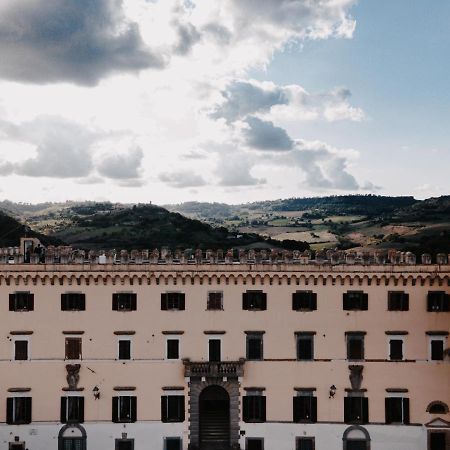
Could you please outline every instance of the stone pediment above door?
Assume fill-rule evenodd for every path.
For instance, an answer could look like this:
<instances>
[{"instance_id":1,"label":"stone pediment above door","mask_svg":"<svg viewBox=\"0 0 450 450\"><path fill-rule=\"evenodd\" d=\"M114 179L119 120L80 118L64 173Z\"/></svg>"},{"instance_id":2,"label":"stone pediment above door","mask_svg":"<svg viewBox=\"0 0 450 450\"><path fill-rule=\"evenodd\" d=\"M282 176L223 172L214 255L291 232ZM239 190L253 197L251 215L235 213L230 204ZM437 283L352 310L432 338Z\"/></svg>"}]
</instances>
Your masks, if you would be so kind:
<instances>
[{"instance_id":1,"label":"stone pediment above door","mask_svg":"<svg viewBox=\"0 0 450 450\"><path fill-rule=\"evenodd\" d=\"M450 422L447 421L441 418L437 418L425 424L426 427L431 428L446 428L450 429Z\"/></svg>"}]
</instances>

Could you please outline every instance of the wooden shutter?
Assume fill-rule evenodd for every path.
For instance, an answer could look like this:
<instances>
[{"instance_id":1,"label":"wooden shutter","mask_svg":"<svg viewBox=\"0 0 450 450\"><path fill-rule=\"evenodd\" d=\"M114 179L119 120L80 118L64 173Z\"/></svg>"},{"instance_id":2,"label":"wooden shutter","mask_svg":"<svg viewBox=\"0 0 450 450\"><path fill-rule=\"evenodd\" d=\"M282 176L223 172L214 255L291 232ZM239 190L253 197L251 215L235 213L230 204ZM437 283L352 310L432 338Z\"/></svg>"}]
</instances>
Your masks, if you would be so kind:
<instances>
[{"instance_id":1,"label":"wooden shutter","mask_svg":"<svg viewBox=\"0 0 450 450\"><path fill-rule=\"evenodd\" d=\"M137 310L137 295L136 293L132 293L130 294L129 294L131 298L130 299L130 309L133 311Z\"/></svg>"},{"instance_id":2,"label":"wooden shutter","mask_svg":"<svg viewBox=\"0 0 450 450\"><path fill-rule=\"evenodd\" d=\"M317 422L317 397L310 396L311 404L311 422Z\"/></svg>"},{"instance_id":3,"label":"wooden shutter","mask_svg":"<svg viewBox=\"0 0 450 450\"><path fill-rule=\"evenodd\" d=\"M293 310L297 310L301 309L301 293L297 292L292 294L292 308Z\"/></svg>"},{"instance_id":4,"label":"wooden shutter","mask_svg":"<svg viewBox=\"0 0 450 450\"><path fill-rule=\"evenodd\" d=\"M243 399L243 421L245 422L249 422L250 420L250 407L251 397L249 396L244 396Z\"/></svg>"},{"instance_id":5,"label":"wooden shutter","mask_svg":"<svg viewBox=\"0 0 450 450\"><path fill-rule=\"evenodd\" d=\"M402 296L402 301L401 310L404 311L408 311L409 309L409 294L407 293L403 293Z\"/></svg>"},{"instance_id":6,"label":"wooden shutter","mask_svg":"<svg viewBox=\"0 0 450 450\"><path fill-rule=\"evenodd\" d=\"M348 310L352 309L352 307L350 297L348 293L344 293L343 296L343 308L344 310Z\"/></svg>"},{"instance_id":7,"label":"wooden shutter","mask_svg":"<svg viewBox=\"0 0 450 450\"><path fill-rule=\"evenodd\" d=\"M6 420L7 424L13 424L14 412L14 398L9 397L8 399L7 397L7 415Z\"/></svg>"},{"instance_id":8,"label":"wooden shutter","mask_svg":"<svg viewBox=\"0 0 450 450\"><path fill-rule=\"evenodd\" d=\"M179 310L185 310L185 295L184 293L180 293L178 294L179 304Z\"/></svg>"},{"instance_id":9,"label":"wooden shutter","mask_svg":"<svg viewBox=\"0 0 450 450\"><path fill-rule=\"evenodd\" d=\"M12 294L9 294L9 311L15 311L15 300L16 296L13 292Z\"/></svg>"},{"instance_id":10,"label":"wooden shutter","mask_svg":"<svg viewBox=\"0 0 450 450\"><path fill-rule=\"evenodd\" d=\"M29 423L31 423L32 419L32 398L30 397L25 397L24 399L23 397L24 403L24 422L28 424Z\"/></svg>"},{"instance_id":11,"label":"wooden shutter","mask_svg":"<svg viewBox=\"0 0 450 450\"><path fill-rule=\"evenodd\" d=\"M256 396L255 398L259 399L259 414L258 419L261 421L266 422L266 397L264 396Z\"/></svg>"},{"instance_id":12,"label":"wooden shutter","mask_svg":"<svg viewBox=\"0 0 450 450\"><path fill-rule=\"evenodd\" d=\"M361 397L361 401L362 413L361 418L363 423L365 424L369 422L369 409L368 398L366 397Z\"/></svg>"},{"instance_id":13,"label":"wooden shutter","mask_svg":"<svg viewBox=\"0 0 450 450\"><path fill-rule=\"evenodd\" d=\"M112 421L116 423L119 422L119 397L115 396L117 397L112 397Z\"/></svg>"},{"instance_id":14,"label":"wooden shutter","mask_svg":"<svg viewBox=\"0 0 450 450\"><path fill-rule=\"evenodd\" d=\"M167 310L168 308L168 294L166 293L161 293L161 310Z\"/></svg>"},{"instance_id":15,"label":"wooden shutter","mask_svg":"<svg viewBox=\"0 0 450 450\"><path fill-rule=\"evenodd\" d=\"M68 310L68 294L64 293L62 294L61 295L61 310L64 311Z\"/></svg>"},{"instance_id":16,"label":"wooden shutter","mask_svg":"<svg viewBox=\"0 0 450 450\"><path fill-rule=\"evenodd\" d=\"M261 297L261 309L263 310L267 310L267 293L260 293Z\"/></svg>"},{"instance_id":17,"label":"wooden shutter","mask_svg":"<svg viewBox=\"0 0 450 450\"><path fill-rule=\"evenodd\" d=\"M135 396L131 396L130 399L130 406L131 410L130 415L130 419L132 422L136 422L137 418L137 397Z\"/></svg>"},{"instance_id":18,"label":"wooden shutter","mask_svg":"<svg viewBox=\"0 0 450 450\"><path fill-rule=\"evenodd\" d=\"M317 293L310 293L311 298L310 300L311 310L317 310Z\"/></svg>"},{"instance_id":19,"label":"wooden shutter","mask_svg":"<svg viewBox=\"0 0 450 450\"><path fill-rule=\"evenodd\" d=\"M85 311L86 307L86 296L83 292L82 294L78 294L78 306L79 310L84 311Z\"/></svg>"},{"instance_id":20,"label":"wooden shutter","mask_svg":"<svg viewBox=\"0 0 450 450\"><path fill-rule=\"evenodd\" d=\"M368 310L368 295L367 293L363 293L361 294L362 298L361 305L361 310Z\"/></svg>"},{"instance_id":21,"label":"wooden shutter","mask_svg":"<svg viewBox=\"0 0 450 450\"><path fill-rule=\"evenodd\" d=\"M392 398L388 397L386 398L385 399L385 420L386 424L390 424L393 422L392 417Z\"/></svg>"},{"instance_id":22,"label":"wooden shutter","mask_svg":"<svg viewBox=\"0 0 450 450\"><path fill-rule=\"evenodd\" d=\"M297 423L301 421L301 397L299 396L294 396L293 399L293 422L295 422Z\"/></svg>"},{"instance_id":23,"label":"wooden shutter","mask_svg":"<svg viewBox=\"0 0 450 450\"><path fill-rule=\"evenodd\" d=\"M61 397L60 408L60 422L63 423L67 423L67 397Z\"/></svg>"},{"instance_id":24,"label":"wooden shutter","mask_svg":"<svg viewBox=\"0 0 450 450\"><path fill-rule=\"evenodd\" d=\"M27 298L27 310L30 311L34 311L34 294L32 293L28 293Z\"/></svg>"},{"instance_id":25,"label":"wooden shutter","mask_svg":"<svg viewBox=\"0 0 450 450\"><path fill-rule=\"evenodd\" d=\"M161 396L161 421L163 422L167 422L168 420L168 407L167 409L168 403L168 396Z\"/></svg>"},{"instance_id":26,"label":"wooden shutter","mask_svg":"<svg viewBox=\"0 0 450 450\"><path fill-rule=\"evenodd\" d=\"M177 416L178 421L183 422L184 422L185 418L185 409L184 396L177 396L178 404L178 418Z\"/></svg>"},{"instance_id":27,"label":"wooden shutter","mask_svg":"<svg viewBox=\"0 0 450 450\"><path fill-rule=\"evenodd\" d=\"M117 293L113 293L112 296L112 310L118 311L119 309L119 294Z\"/></svg>"},{"instance_id":28,"label":"wooden shutter","mask_svg":"<svg viewBox=\"0 0 450 450\"><path fill-rule=\"evenodd\" d=\"M352 406L353 406L351 397L344 397L344 422L346 423L350 423L352 420Z\"/></svg>"},{"instance_id":29,"label":"wooden shutter","mask_svg":"<svg viewBox=\"0 0 450 450\"><path fill-rule=\"evenodd\" d=\"M443 311L448 312L450 311L450 294L445 294L443 301Z\"/></svg>"},{"instance_id":30,"label":"wooden shutter","mask_svg":"<svg viewBox=\"0 0 450 450\"><path fill-rule=\"evenodd\" d=\"M246 292L242 294L242 309L244 310L248 310L250 309L249 300L249 296L247 292Z\"/></svg>"},{"instance_id":31,"label":"wooden shutter","mask_svg":"<svg viewBox=\"0 0 450 450\"><path fill-rule=\"evenodd\" d=\"M402 399L403 403L403 423L405 424L409 424L410 422L410 407L409 398L404 398Z\"/></svg>"}]
</instances>

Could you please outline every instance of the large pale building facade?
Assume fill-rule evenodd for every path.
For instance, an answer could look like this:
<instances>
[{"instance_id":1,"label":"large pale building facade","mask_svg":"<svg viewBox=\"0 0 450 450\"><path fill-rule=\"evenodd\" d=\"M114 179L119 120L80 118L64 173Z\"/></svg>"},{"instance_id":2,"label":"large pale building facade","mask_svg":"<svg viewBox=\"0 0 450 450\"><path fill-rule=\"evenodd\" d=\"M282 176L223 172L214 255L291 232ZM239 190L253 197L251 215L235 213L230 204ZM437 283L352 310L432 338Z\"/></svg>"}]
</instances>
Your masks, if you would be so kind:
<instances>
[{"instance_id":1,"label":"large pale building facade","mask_svg":"<svg viewBox=\"0 0 450 450\"><path fill-rule=\"evenodd\" d=\"M450 366L448 337L450 329L450 267L444 254L432 265L426 256L419 264L409 255L391 254L386 261L383 256L318 254L313 261L308 255L244 252L238 258L211 252L190 256L140 252L88 256L66 248L48 249L45 256L16 249L0 250L0 448L11 450L237 450L450 450Z\"/></svg>"}]
</instances>

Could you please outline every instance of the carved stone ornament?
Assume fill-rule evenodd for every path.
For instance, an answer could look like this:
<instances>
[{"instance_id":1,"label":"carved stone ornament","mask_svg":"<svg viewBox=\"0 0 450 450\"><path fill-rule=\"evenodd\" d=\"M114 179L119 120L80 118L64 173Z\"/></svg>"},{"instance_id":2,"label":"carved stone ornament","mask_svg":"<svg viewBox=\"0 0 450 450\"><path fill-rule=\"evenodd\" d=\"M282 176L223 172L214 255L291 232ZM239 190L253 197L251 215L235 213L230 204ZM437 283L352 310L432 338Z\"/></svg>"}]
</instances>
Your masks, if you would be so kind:
<instances>
[{"instance_id":1,"label":"carved stone ornament","mask_svg":"<svg viewBox=\"0 0 450 450\"><path fill-rule=\"evenodd\" d=\"M77 390L77 388L79 381L80 377L79 373L81 366L80 364L67 364L66 367L67 374L66 379L68 384L69 390Z\"/></svg>"},{"instance_id":2,"label":"carved stone ornament","mask_svg":"<svg viewBox=\"0 0 450 450\"><path fill-rule=\"evenodd\" d=\"M362 374L364 366L360 365L349 365L350 375L349 374L349 379L351 384L351 388L354 390L360 390L361 388L362 383L363 379L363 375Z\"/></svg>"}]
</instances>

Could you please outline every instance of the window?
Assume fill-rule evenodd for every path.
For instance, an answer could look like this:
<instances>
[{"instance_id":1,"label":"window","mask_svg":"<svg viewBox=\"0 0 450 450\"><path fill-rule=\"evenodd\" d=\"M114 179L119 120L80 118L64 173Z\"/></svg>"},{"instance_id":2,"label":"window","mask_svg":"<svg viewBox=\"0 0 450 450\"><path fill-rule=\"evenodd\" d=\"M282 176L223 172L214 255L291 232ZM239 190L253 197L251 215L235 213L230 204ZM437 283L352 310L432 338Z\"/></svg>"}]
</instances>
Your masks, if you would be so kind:
<instances>
[{"instance_id":1,"label":"window","mask_svg":"<svg viewBox=\"0 0 450 450\"><path fill-rule=\"evenodd\" d=\"M264 439L262 438L247 438L246 441L246 445L245 450L264 450Z\"/></svg>"},{"instance_id":2,"label":"window","mask_svg":"<svg viewBox=\"0 0 450 450\"><path fill-rule=\"evenodd\" d=\"M61 296L61 311L85 311L85 294L81 293L62 293Z\"/></svg>"},{"instance_id":3,"label":"window","mask_svg":"<svg viewBox=\"0 0 450 450\"><path fill-rule=\"evenodd\" d=\"M440 401L434 401L429 404L427 408L427 412L431 414L447 414L449 411L448 405Z\"/></svg>"},{"instance_id":4,"label":"window","mask_svg":"<svg viewBox=\"0 0 450 450\"><path fill-rule=\"evenodd\" d=\"M403 360L404 356L403 347L403 339L400 337L391 337L389 340L389 359L393 361L396 361Z\"/></svg>"},{"instance_id":5,"label":"window","mask_svg":"<svg viewBox=\"0 0 450 450\"><path fill-rule=\"evenodd\" d=\"M129 339L119 339L118 344L118 359L121 360L130 360L131 358L131 340Z\"/></svg>"},{"instance_id":6,"label":"window","mask_svg":"<svg viewBox=\"0 0 450 450\"><path fill-rule=\"evenodd\" d=\"M168 437L164 439L165 443L164 450L182 450L182 439L178 437Z\"/></svg>"},{"instance_id":7,"label":"window","mask_svg":"<svg viewBox=\"0 0 450 450\"><path fill-rule=\"evenodd\" d=\"M208 292L207 303L207 309L210 310L223 310L223 292L219 291L210 291L212 292Z\"/></svg>"},{"instance_id":8,"label":"window","mask_svg":"<svg viewBox=\"0 0 450 450\"><path fill-rule=\"evenodd\" d=\"M25 447L25 443L23 442L11 442L10 444L9 442L8 450L26 450Z\"/></svg>"},{"instance_id":9,"label":"window","mask_svg":"<svg viewBox=\"0 0 450 450\"><path fill-rule=\"evenodd\" d=\"M315 438L313 437L300 437L296 439L296 450L315 450Z\"/></svg>"},{"instance_id":10,"label":"window","mask_svg":"<svg viewBox=\"0 0 450 450\"><path fill-rule=\"evenodd\" d=\"M385 400L385 418L386 424L390 424L394 423L399 424L409 424L409 398L397 397L386 397Z\"/></svg>"},{"instance_id":11,"label":"window","mask_svg":"<svg viewBox=\"0 0 450 450\"><path fill-rule=\"evenodd\" d=\"M355 332L349 332L346 334L347 340L347 360L364 360L364 334Z\"/></svg>"},{"instance_id":12,"label":"window","mask_svg":"<svg viewBox=\"0 0 450 450\"><path fill-rule=\"evenodd\" d=\"M262 395L263 391L258 389L253 390L248 390L247 395L243 397L243 422L266 422L266 397Z\"/></svg>"},{"instance_id":13,"label":"window","mask_svg":"<svg viewBox=\"0 0 450 450\"><path fill-rule=\"evenodd\" d=\"M368 295L362 291L349 291L343 294L343 310L368 310Z\"/></svg>"},{"instance_id":14,"label":"window","mask_svg":"<svg viewBox=\"0 0 450 450\"><path fill-rule=\"evenodd\" d=\"M167 359L171 359L178 360L179 358L179 339L167 339L166 343L167 347L167 351L166 356Z\"/></svg>"},{"instance_id":15,"label":"window","mask_svg":"<svg viewBox=\"0 0 450 450\"><path fill-rule=\"evenodd\" d=\"M317 294L310 291L298 291L292 294L292 309L298 311L310 311L317 310Z\"/></svg>"},{"instance_id":16,"label":"window","mask_svg":"<svg viewBox=\"0 0 450 450\"><path fill-rule=\"evenodd\" d=\"M14 343L14 359L17 360L28 360L28 340L15 340Z\"/></svg>"},{"instance_id":17,"label":"window","mask_svg":"<svg viewBox=\"0 0 450 450\"><path fill-rule=\"evenodd\" d=\"M136 396L127 396L117 396L112 398L112 421L116 423L121 422L135 422L137 417L137 400Z\"/></svg>"},{"instance_id":18,"label":"window","mask_svg":"<svg viewBox=\"0 0 450 450\"><path fill-rule=\"evenodd\" d=\"M134 439L116 439L115 442L115 450L134 450Z\"/></svg>"},{"instance_id":19,"label":"window","mask_svg":"<svg viewBox=\"0 0 450 450\"><path fill-rule=\"evenodd\" d=\"M449 435L448 437L446 432L441 432L431 431L433 432L429 432L429 450L447 450L448 440L450 437Z\"/></svg>"},{"instance_id":20,"label":"window","mask_svg":"<svg viewBox=\"0 0 450 450\"><path fill-rule=\"evenodd\" d=\"M247 291L242 295L243 310L249 310L254 311L267 310L267 294L261 291L257 290L253 290L251 291Z\"/></svg>"},{"instance_id":21,"label":"window","mask_svg":"<svg viewBox=\"0 0 450 450\"><path fill-rule=\"evenodd\" d=\"M34 294L28 292L16 292L9 295L9 311L34 311Z\"/></svg>"},{"instance_id":22,"label":"window","mask_svg":"<svg viewBox=\"0 0 450 450\"><path fill-rule=\"evenodd\" d=\"M171 292L167 293L161 293L161 310L185 310L185 294L180 292Z\"/></svg>"},{"instance_id":23,"label":"window","mask_svg":"<svg viewBox=\"0 0 450 450\"><path fill-rule=\"evenodd\" d=\"M368 402L368 398L361 396L352 395L344 398L344 423L368 423L369 415Z\"/></svg>"},{"instance_id":24,"label":"window","mask_svg":"<svg viewBox=\"0 0 450 450\"><path fill-rule=\"evenodd\" d=\"M162 422L183 422L185 419L185 400L183 395L168 395L161 397L161 418Z\"/></svg>"},{"instance_id":25,"label":"window","mask_svg":"<svg viewBox=\"0 0 450 450\"><path fill-rule=\"evenodd\" d=\"M297 360L314 360L314 333L310 332L296 332L297 354Z\"/></svg>"},{"instance_id":26,"label":"window","mask_svg":"<svg viewBox=\"0 0 450 450\"><path fill-rule=\"evenodd\" d=\"M256 361L263 360L263 332L253 332L251 333L247 333L246 340L246 359L252 361Z\"/></svg>"},{"instance_id":27,"label":"window","mask_svg":"<svg viewBox=\"0 0 450 450\"><path fill-rule=\"evenodd\" d=\"M435 339L430 339L430 346L431 360L436 361L442 361L444 358L444 339L442 338L433 338Z\"/></svg>"},{"instance_id":28,"label":"window","mask_svg":"<svg viewBox=\"0 0 450 450\"><path fill-rule=\"evenodd\" d=\"M84 397L80 396L69 396L67 397L61 397L60 412L60 419L61 423L80 423L84 422Z\"/></svg>"},{"instance_id":29,"label":"window","mask_svg":"<svg viewBox=\"0 0 450 450\"><path fill-rule=\"evenodd\" d=\"M119 311L135 311L137 308L137 293L128 293L122 292L124 293L114 293L112 297L112 310Z\"/></svg>"},{"instance_id":30,"label":"window","mask_svg":"<svg viewBox=\"0 0 450 450\"><path fill-rule=\"evenodd\" d=\"M427 311L432 312L446 312L450 311L450 294L447 294L443 291L429 291L427 298Z\"/></svg>"},{"instance_id":31,"label":"window","mask_svg":"<svg viewBox=\"0 0 450 450\"><path fill-rule=\"evenodd\" d=\"M209 339L208 343L209 357L209 361L212 362L217 362L221 361L221 340L219 339Z\"/></svg>"},{"instance_id":32,"label":"window","mask_svg":"<svg viewBox=\"0 0 450 450\"><path fill-rule=\"evenodd\" d=\"M308 423L317 422L317 398L313 394L313 390L301 390L296 394L298 395L293 397L293 422L299 423L304 422Z\"/></svg>"},{"instance_id":33,"label":"window","mask_svg":"<svg viewBox=\"0 0 450 450\"><path fill-rule=\"evenodd\" d=\"M82 339L80 338L68 337L65 340L65 359L72 359L76 360L78 359L82 359Z\"/></svg>"},{"instance_id":34,"label":"window","mask_svg":"<svg viewBox=\"0 0 450 450\"><path fill-rule=\"evenodd\" d=\"M7 400L7 416L6 420L7 424L13 424L17 425L22 424L27 424L31 423L32 419L31 411L32 411L32 397L8 397Z\"/></svg>"},{"instance_id":35,"label":"window","mask_svg":"<svg viewBox=\"0 0 450 450\"><path fill-rule=\"evenodd\" d=\"M388 311L409 311L409 294L402 291L388 291Z\"/></svg>"}]
</instances>

